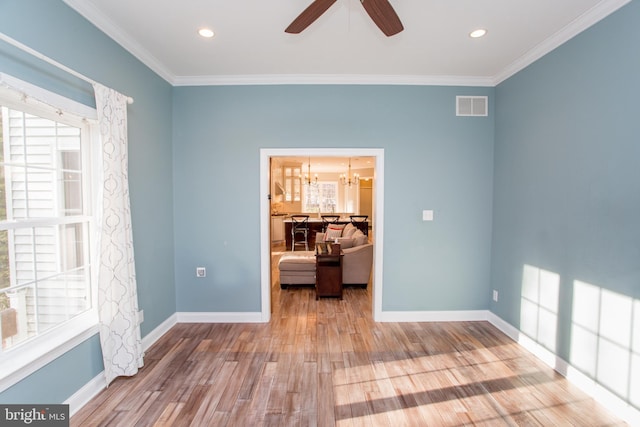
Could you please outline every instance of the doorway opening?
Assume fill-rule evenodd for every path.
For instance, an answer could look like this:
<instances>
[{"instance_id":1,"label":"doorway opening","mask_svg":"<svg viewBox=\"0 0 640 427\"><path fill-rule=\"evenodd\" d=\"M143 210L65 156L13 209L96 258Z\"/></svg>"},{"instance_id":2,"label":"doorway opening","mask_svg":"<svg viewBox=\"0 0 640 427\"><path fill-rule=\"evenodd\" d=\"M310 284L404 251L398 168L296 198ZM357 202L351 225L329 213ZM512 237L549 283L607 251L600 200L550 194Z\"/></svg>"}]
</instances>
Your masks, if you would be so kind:
<instances>
[{"instance_id":1,"label":"doorway opening","mask_svg":"<svg viewBox=\"0 0 640 427\"><path fill-rule=\"evenodd\" d=\"M384 204L384 149L297 149L260 149L260 218L261 240L261 318L263 322L268 322L271 317L271 218L272 208L270 199L272 190L270 173L271 169L271 159L283 157L339 157L343 158L356 157L370 157L373 161L373 175L371 181L371 194L373 194L371 205L372 228L374 245L374 259L371 283L373 295L372 313L374 321L381 319L382 301L383 232Z\"/></svg>"}]
</instances>

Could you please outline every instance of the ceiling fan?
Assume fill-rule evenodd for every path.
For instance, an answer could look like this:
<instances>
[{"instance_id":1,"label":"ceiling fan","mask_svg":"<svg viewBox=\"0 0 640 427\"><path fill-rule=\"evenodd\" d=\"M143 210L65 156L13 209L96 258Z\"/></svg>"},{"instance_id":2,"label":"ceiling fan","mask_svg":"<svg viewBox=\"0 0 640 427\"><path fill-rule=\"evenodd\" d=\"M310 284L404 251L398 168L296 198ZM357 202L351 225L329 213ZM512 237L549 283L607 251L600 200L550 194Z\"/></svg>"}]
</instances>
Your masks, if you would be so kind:
<instances>
[{"instance_id":1,"label":"ceiling fan","mask_svg":"<svg viewBox=\"0 0 640 427\"><path fill-rule=\"evenodd\" d=\"M401 32L404 28L398 16L388 0L359 0L364 8L373 21L386 36L391 36ZM336 0L314 0L284 31L288 33L297 34L301 32L305 29L321 16L326 10L336 2Z\"/></svg>"}]
</instances>

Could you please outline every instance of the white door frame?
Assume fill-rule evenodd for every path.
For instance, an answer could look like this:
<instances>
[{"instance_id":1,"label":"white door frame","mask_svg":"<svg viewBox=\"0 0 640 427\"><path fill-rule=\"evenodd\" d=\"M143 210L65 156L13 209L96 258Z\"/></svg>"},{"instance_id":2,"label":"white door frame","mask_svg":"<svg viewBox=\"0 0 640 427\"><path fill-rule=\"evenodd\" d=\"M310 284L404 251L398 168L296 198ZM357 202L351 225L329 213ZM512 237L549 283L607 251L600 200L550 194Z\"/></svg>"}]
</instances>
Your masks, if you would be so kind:
<instances>
[{"instance_id":1,"label":"white door frame","mask_svg":"<svg viewBox=\"0 0 640 427\"><path fill-rule=\"evenodd\" d=\"M360 157L375 157L374 198L373 214L375 221L373 229L374 236L374 264L372 284L373 294L373 321L380 321L382 312L383 266L384 186L384 149L346 148L314 148L283 148L281 149L260 149L260 230L261 264L261 321L269 322L271 315L271 282L270 219L271 215L269 198L270 190L269 176L270 172L270 158L287 156Z\"/></svg>"}]
</instances>

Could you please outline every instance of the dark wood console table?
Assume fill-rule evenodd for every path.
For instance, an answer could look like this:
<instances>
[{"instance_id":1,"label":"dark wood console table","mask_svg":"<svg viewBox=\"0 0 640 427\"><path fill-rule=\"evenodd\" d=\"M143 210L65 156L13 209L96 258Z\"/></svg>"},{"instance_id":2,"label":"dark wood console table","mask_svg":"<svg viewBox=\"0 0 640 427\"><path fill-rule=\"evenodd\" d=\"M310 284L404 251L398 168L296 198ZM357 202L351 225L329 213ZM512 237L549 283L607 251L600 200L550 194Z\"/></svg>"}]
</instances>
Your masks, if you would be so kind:
<instances>
[{"instance_id":1,"label":"dark wood console table","mask_svg":"<svg viewBox=\"0 0 640 427\"><path fill-rule=\"evenodd\" d=\"M316 246L316 301L321 297L336 297L343 298L342 293L343 288L342 283L342 260L343 256L342 251L338 248L338 254L332 253L332 243L318 243Z\"/></svg>"}]
</instances>

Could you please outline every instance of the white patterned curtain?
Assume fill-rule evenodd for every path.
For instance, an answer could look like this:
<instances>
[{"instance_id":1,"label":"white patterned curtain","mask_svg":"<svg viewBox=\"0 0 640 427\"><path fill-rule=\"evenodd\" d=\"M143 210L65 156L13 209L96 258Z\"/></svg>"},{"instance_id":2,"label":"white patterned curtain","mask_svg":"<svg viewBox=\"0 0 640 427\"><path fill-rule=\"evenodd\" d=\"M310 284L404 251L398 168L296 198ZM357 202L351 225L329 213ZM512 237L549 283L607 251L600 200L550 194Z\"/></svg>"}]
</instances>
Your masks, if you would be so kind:
<instances>
[{"instance_id":1,"label":"white patterned curtain","mask_svg":"<svg viewBox=\"0 0 640 427\"><path fill-rule=\"evenodd\" d=\"M117 377L135 375L143 364L143 355L138 317L138 307L130 208L128 178L127 107L127 97L113 90L96 83L94 85L101 143L102 182L98 202L97 222L99 230L98 260L98 306L100 329L100 336L107 384Z\"/></svg>"}]
</instances>

